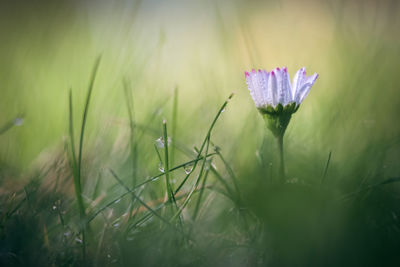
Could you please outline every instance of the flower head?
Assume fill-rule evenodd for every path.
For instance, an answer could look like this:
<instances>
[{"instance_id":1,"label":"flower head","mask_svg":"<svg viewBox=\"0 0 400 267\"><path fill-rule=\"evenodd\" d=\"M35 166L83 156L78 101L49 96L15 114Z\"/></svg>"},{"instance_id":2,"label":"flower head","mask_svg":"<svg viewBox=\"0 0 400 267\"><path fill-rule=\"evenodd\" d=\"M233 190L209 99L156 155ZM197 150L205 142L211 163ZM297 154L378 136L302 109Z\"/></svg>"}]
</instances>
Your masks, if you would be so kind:
<instances>
[{"instance_id":1,"label":"flower head","mask_svg":"<svg viewBox=\"0 0 400 267\"><path fill-rule=\"evenodd\" d=\"M257 108L264 117L268 128L272 131L275 136L283 136L289 122L292 114L296 112L302 102L305 98L318 77L316 73L310 76L306 76L306 72L304 67L297 71L291 85L288 72L286 67L282 68L278 67L268 73L266 70L253 70L249 72L245 72L246 81L251 95Z\"/></svg>"},{"instance_id":2,"label":"flower head","mask_svg":"<svg viewBox=\"0 0 400 267\"><path fill-rule=\"evenodd\" d=\"M306 72L304 67L297 71L292 84L290 82L289 75L286 67L282 68L277 67L277 68L269 72L265 70L253 70L249 72L244 72L250 93L258 109L267 109L268 106L275 108L280 104L284 107L295 102L295 106L299 106L307 95L312 86L318 77L316 73L310 76L306 76Z\"/></svg>"}]
</instances>

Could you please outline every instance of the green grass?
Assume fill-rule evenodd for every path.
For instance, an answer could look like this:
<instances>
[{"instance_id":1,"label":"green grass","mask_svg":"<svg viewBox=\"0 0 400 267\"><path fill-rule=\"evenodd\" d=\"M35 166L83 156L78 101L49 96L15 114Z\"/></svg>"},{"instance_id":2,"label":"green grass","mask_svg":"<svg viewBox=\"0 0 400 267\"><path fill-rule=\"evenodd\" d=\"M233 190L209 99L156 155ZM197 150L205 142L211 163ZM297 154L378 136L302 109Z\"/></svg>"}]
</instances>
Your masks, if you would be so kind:
<instances>
[{"instance_id":1,"label":"green grass","mask_svg":"<svg viewBox=\"0 0 400 267\"><path fill-rule=\"evenodd\" d=\"M396 3L344 3L313 1L306 5L291 1L212 3L158 3L139 1L133 5L127 2L82 6L77 3L47 3L43 6L6 4L0 10L0 36L7 37L0 47L0 266L339 266L398 266L400 242L400 163L400 126L398 119L400 100L398 15L400 10ZM253 104L245 84L243 72L253 67L269 69L286 64L291 76L304 65L309 73L318 72L320 76L304 102L292 117L284 138L285 181L278 184L279 166L276 143ZM18 126L14 118L23 118L23 124Z\"/></svg>"}]
</instances>

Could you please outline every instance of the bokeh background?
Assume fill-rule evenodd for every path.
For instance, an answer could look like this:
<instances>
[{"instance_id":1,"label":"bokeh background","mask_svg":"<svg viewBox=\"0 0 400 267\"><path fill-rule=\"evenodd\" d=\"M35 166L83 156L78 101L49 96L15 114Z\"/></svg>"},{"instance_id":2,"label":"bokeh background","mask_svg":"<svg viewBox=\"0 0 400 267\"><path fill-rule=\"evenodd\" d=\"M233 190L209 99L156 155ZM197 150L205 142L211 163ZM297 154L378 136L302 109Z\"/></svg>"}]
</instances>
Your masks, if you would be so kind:
<instances>
[{"instance_id":1,"label":"bokeh background","mask_svg":"<svg viewBox=\"0 0 400 267\"><path fill-rule=\"evenodd\" d=\"M176 127L173 138L180 146L173 160L178 163L189 160L188 153L195 146L199 147L219 107L231 93L235 93L213 131L212 141L219 146L236 175L245 199L259 217L270 222L269 235L274 236L291 233L276 243L262 243L272 251L287 251L278 257L306 262L317 243L325 255L336 249L324 245L326 231L345 234L336 238L335 248L380 242L388 253L398 245L376 236L358 239L347 235L356 226L342 222L354 217L345 215L352 209L357 211L355 217L371 219L378 229L389 236L400 231L397 219L400 214L397 185L392 183L384 188L372 202L377 205L365 214L363 207L349 208L335 207L331 217L320 212L327 209L323 204L330 196L351 193L399 176L400 166L400 75L400 9L398 1L296 1L292 0L262 1L124 1L1 1L0 9L0 126L17 117L23 117L23 124L12 128L0 135L0 182L3 188L17 188L28 182L34 173L40 173L63 152L68 142L68 92L72 90L75 120L78 126L82 115L88 82L96 57L102 57L92 96L85 139L85 155L88 177L97 177L98 171L111 167L126 175L130 156L129 129L124 80L132 92L135 121L138 127L139 142L138 175L144 178L158 172L158 161L153 145L162 132L162 120L172 121L174 91L178 100ZM326 179L329 193L321 192L263 187L275 166L275 144L271 135L265 132L264 122L253 104L244 79L244 71L254 68L272 69L278 66L287 66L291 77L304 65L309 74L318 72L319 78L289 125L285 138L285 154L288 183L306 186L320 184L321 178ZM316 223L322 216L335 226L326 228ZM301 246L289 246L304 238L302 231L311 238ZM214 212L225 209L226 204L216 202ZM285 225L288 220L305 228ZM115 182L110 179L103 183L104 188ZM323 176L330 153L329 169ZM299 213L290 213L295 204ZM368 254L368 249L360 251L360 255ZM377 217L386 219L376 222ZM365 232L374 231L366 227Z\"/></svg>"}]
</instances>

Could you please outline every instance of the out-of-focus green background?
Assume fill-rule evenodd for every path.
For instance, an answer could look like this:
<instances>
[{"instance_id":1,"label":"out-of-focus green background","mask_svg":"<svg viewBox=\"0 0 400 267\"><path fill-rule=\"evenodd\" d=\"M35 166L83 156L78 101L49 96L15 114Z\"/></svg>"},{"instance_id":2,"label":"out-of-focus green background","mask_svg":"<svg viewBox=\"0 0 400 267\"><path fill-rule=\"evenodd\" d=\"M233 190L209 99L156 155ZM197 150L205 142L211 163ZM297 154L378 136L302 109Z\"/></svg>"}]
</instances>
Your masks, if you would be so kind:
<instances>
[{"instance_id":1,"label":"out-of-focus green background","mask_svg":"<svg viewBox=\"0 0 400 267\"><path fill-rule=\"evenodd\" d=\"M366 144L384 142L393 148L385 167L389 173L397 171L399 166L394 160L398 154L398 143L389 143L399 138L398 116L400 99L399 84L399 8L396 1L125 1L44 1L24 2L6 1L1 5L0 26L0 122L4 123L22 112L25 118L24 125L9 131L0 138L0 159L3 164L22 170L29 168L41 152L60 143L67 134L67 92L71 88L76 109L82 109L90 71L97 55L102 54L102 60L93 96L89 120L88 141L111 143L127 127L123 122L127 118L122 83L124 77L132 86L137 121L159 127L163 118L170 119L173 88L179 87L178 137L187 145L198 143L218 106L232 91L236 94L217 126L214 139L235 162L236 168L255 163L257 150L262 143L263 123L255 109L246 87L242 71L254 68L270 69L279 66L287 66L292 77L299 67L305 66L309 73L319 72L320 77L291 123L286 136L288 162L296 158L305 164L333 152L332 164L341 159L357 160ZM158 115L151 123L145 120L158 109Z\"/></svg>"},{"instance_id":2,"label":"out-of-focus green background","mask_svg":"<svg viewBox=\"0 0 400 267\"><path fill-rule=\"evenodd\" d=\"M83 195L88 216L96 215L91 222L87 248L88 260L97 264L134 264L148 266L168 263L185 265L255 266L270 263L274 266L379 266L384 263L398 261L399 231L400 111L400 7L398 1L174 1L65 1L43 1L1 1L0 6L0 127L17 117L23 117L23 124L9 129L0 135L0 199L6 204L1 208L0 233L1 263L83 265L81 231L68 158L71 148L68 135L68 94L72 91L75 133L78 137L89 79L96 57L102 56L90 104L84 142L82 176ZM219 146L228 166L216 155L212 160L220 174L210 172L197 217L193 215L198 195L184 210L180 230L198 243L192 243L168 228L132 198L121 199L104 208L107 203L127 192L108 170L113 169L130 188L133 169L139 183L160 172L153 142L162 135L162 122L165 118L173 141L170 151L174 165L194 159L193 146L199 147L218 109L232 92L236 93L218 120L211 136L212 143ZM285 136L286 181L279 185L273 183L276 161L275 144L249 94L244 76L244 70L263 68L269 70L278 66L287 66L291 77L304 65L310 75L317 71L319 78L290 123ZM135 190L152 207L164 201L165 185L164 178ZM133 97L136 155L132 151L124 82ZM241 197L223 191L227 182L233 188L232 177L236 177ZM171 175L174 189L186 174L180 169ZM176 131L173 130L173 99L177 99ZM193 174L181 191L187 192L194 183ZM123 219L133 211L130 205L136 205L139 216ZM169 220L173 216L161 205L160 214Z\"/></svg>"}]
</instances>

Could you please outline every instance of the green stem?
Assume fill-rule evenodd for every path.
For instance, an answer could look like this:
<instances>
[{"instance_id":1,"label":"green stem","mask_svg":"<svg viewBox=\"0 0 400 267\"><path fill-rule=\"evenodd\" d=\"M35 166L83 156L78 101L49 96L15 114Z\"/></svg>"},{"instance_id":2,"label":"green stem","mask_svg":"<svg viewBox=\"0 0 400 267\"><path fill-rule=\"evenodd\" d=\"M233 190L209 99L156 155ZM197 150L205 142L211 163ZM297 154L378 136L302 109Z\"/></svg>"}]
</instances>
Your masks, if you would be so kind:
<instances>
[{"instance_id":1,"label":"green stem","mask_svg":"<svg viewBox=\"0 0 400 267\"><path fill-rule=\"evenodd\" d=\"M70 89L69 96L69 127L71 147L73 173L73 175L75 194L77 201L79 212L80 220L80 227L82 234L82 252L83 258L85 261L86 253L86 241L85 228L82 224L84 224L85 217L85 210L82 195L82 191L80 182L79 178L77 162L75 148L73 122L73 115L72 96L72 92Z\"/></svg>"},{"instance_id":2,"label":"green stem","mask_svg":"<svg viewBox=\"0 0 400 267\"><path fill-rule=\"evenodd\" d=\"M164 150L165 154L164 155L164 171L166 179L166 184L168 199L171 204L174 199L173 191L170 183L169 166L169 159L168 146L168 142L167 125L165 119L163 122L163 134Z\"/></svg>"},{"instance_id":3,"label":"green stem","mask_svg":"<svg viewBox=\"0 0 400 267\"><path fill-rule=\"evenodd\" d=\"M285 167L284 162L283 145L283 138L284 134L281 134L276 137L278 147L279 159L279 180L283 182L285 178Z\"/></svg>"},{"instance_id":4,"label":"green stem","mask_svg":"<svg viewBox=\"0 0 400 267\"><path fill-rule=\"evenodd\" d=\"M101 56L99 56L96 60L89 83L83 115L79 143L78 158L76 157L74 137L73 120L72 93L70 89L69 100L69 126L71 144L72 160L74 183L75 191L80 217L80 225L82 236L82 247L83 261L86 262L86 230L88 225L87 220L82 194L81 173L82 175L82 161L83 147L84 135L86 123L90 100L96 76L99 65L100 64Z\"/></svg>"}]
</instances>

